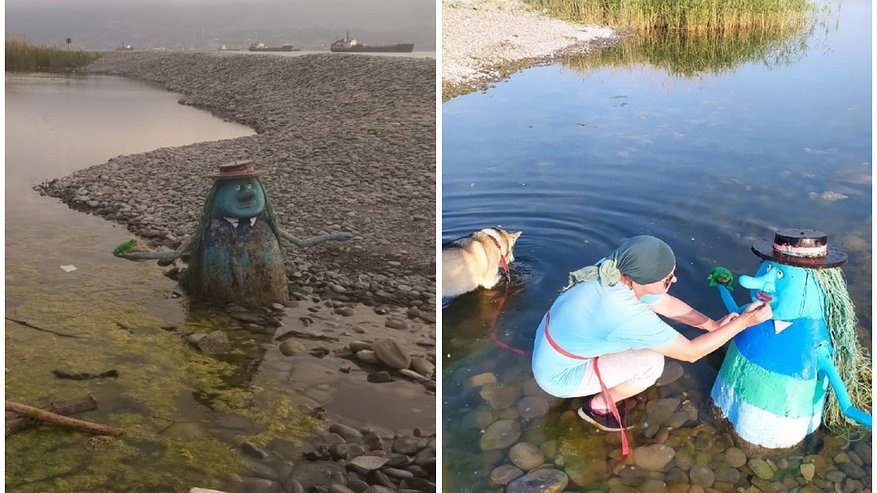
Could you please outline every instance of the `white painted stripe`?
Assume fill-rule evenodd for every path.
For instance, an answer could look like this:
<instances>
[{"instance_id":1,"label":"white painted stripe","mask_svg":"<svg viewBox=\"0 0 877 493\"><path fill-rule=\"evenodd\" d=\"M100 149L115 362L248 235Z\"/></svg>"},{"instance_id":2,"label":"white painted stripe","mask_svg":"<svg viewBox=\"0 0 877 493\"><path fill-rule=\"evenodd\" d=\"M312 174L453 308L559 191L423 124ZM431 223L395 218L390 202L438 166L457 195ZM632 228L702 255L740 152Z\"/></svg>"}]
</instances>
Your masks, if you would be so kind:
<instances>
[{"instance_id":1,"label":"white painted stripe","mask_svg":"<svg viewBox=\"0 0 877 493\"><path fill-rule=\"evenodd\" d=\"M730 421L736 433L746 441L759 446L769 448L786 448L796 445L817 428L821 424L822 414L822 406L818 407L818 412L815 416L794 418L776 415L765 410L756 407L737 397L733 389L718 375L712 390L711 396L723 415Z\"/></svg>"},{"instance_id":2,"label":"white painted stripe","mask_svg":"<svg viewBox=\"0 0 877 493\"><path fill-rule=\"evenodd\" d=\"M775 244L774 242L773 247L774 250L790 256L811 257L823 257L827 255L828 249L827 245L808 247Z\"/></svg>"}]
</instances>

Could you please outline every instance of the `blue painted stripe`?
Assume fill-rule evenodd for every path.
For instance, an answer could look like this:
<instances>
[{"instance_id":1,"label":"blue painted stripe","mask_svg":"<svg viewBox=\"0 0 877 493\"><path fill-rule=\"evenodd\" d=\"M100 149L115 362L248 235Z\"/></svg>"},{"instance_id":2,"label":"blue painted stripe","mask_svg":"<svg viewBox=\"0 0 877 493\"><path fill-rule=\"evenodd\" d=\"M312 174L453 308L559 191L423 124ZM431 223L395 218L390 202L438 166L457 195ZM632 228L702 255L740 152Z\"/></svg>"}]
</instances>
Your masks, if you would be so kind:
<instances>
[{"instance_id":1,"label":"blue painted stripe","mask_svg":"<svg viewBox=\"0 0 877 493\"><path fill-rule=\"evenodd\" d=\"M739 350L748 360L769 371L806 380L816 377L818 369L814 349L821 343L830 342L827 327L822 319L795 319L791 325L776 335L774 321L770 320L744 330L733 339Z\"/></svg>"}]
</instances>

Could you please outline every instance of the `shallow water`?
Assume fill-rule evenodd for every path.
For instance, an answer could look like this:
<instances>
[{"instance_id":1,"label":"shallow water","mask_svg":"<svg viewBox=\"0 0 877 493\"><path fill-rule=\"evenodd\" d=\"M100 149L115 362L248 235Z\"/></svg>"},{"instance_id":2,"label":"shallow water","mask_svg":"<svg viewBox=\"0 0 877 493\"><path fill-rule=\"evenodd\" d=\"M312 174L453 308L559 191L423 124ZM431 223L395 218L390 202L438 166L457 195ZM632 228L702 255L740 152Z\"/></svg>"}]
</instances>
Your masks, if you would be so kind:
<instances>
[{"instance_id":1,"label":"shallow water","mask_svg":"<svg viewBox=\"0 0 877 493\"><path fill-rule=\"evenodd\" d=\"M102 449L85 434L44 427L20 432L6 439L6 491L102 491L124 487L126 491L178 491L196 484L213 484L220 471L235 467L240 460L233 451L205 431L213 411L197 401L197 394L224 386L221 382L236 371L236 363L195 354L180 341L180 333L228 323L221 316L186 306L173 294L178 288L152 262L138 263L113 258L111 249L131 236L124 228L68 208L55 199L41 196L31 188L37 183L105 162L116 155L254 134L252 130L177 103L178 96L135 81L106 76L62 76L35 74L6 74L6 315L5 334L6 398L35 405L77 399L91 392L100 406L82 418L124 427L126 437ZM55 379L52 369L96 373L117 368L120 378L78 381ZM77 338L58 336L9 321L10 317ZM256 354L257 348L242 347L240 354Z\"/></svg>"},{"instance_id":2,"label":"shallow water","mask_svg":"<svg viewBox=\"0 0 877 493\"><path fill-rule=\"evenodd\" d=\"M871 346L871 100L870 3L846 2L804 38L713 40L633 40L599 55L526 70L482 93L461 96L443 104L442 212L444 241L496 224L525 232L516 246L511 285L459 296L443 310L443 423L446 491L484 491L491 469L507 461L503 453L479 451L478 436L502 411L487 409L480 388L471 386L471 376L491 372L502 386L533 393L528 360L498 348L486 334L495 319L500 339L512 346L529 350L537 324L566 281L567 273L596 261L626 237L641 233L660 236L674 248L678 261L678 280L670 292L717 319L724 313L718 294L704 280L714 265L724 265L737 274L753 274L759 262L749 249L755 239L772 235L773 228L808 227L827 231L831 244L847 251L851 258L845 270L864 342ZM712 424L706 398L723 356L716 354L685 367L685 378L654 392L648 397L683 397L696 404L704 421ZM573 403L562 403L533 425L543 430L543 442L574 436L604 444L596 460L617 466L617 437L596 434L580 423L564 421ZM585 479L584 486L602 490L620 479L617 474L601 473ZM706 448L707 461L721 455L718 449ZM643 488L646 480L625 480L624 484ZM736 298L742 302L747 294L738 288ZM837 451L827 445L815 454ZM634 441L653 443L641 434ZM689 337L697 331L681 328Z\"/></svg>"}]
</instances>

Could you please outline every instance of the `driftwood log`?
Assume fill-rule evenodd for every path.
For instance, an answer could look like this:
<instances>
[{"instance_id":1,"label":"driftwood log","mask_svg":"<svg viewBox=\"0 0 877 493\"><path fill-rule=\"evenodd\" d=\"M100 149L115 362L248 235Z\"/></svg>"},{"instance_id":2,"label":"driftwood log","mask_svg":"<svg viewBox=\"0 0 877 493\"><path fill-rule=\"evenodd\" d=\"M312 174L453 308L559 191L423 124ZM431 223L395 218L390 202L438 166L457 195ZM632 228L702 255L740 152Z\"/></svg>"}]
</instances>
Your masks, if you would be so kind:
<instances>
[{"instance_id":1,"label":"driftwood log","mask_svg":"<svg viewBox=\"0 0 877 493\"><path fill-rule=\"evenodd\" d=\"M96 409L99 405L92 395L88 395L87 397L77 400L54 403L49 407L47 411L58 415L69 416ZM6 437L16 432L41 422L40 421L30 417L18 415L6 419L5 423Z\"/></svg>"},{"instance_id":2,"label":"driftwood log","mask_svg":"<svg viewBox=\"0 0 877 493\"><path fill-rule=\"evenodd\" d=\"M15 319L10 317L5 317L5 319L29 328L41 331L50 333L58 336L72 338L82 338L82 337L75 335L56 331L37 326L26 321L22 320Z\"/></svg>"},{"instance_id":3,"label":"driftwood log","mask_svg":"<svg viewBox=\"0 0 877 493\"><path fill-rule=\"evenodd\" d=\"M95 423L65 416L30 406L12 401L6 399L5 404L5 410L19 414L44 422L51 423L95 434L117 436L122 434L123 430L112 426Z\"/></svg>"}]
</instances>

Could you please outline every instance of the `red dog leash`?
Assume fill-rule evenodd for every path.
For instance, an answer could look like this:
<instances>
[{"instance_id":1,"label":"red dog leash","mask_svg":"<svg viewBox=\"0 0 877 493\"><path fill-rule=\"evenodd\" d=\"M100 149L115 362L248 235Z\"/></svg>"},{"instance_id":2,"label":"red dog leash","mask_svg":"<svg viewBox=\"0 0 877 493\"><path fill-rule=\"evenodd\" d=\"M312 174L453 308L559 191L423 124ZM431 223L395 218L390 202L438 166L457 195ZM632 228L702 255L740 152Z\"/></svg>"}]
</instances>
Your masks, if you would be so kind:
<instances>
[{"instance_id":1,"label":"red dog leash","mask_svg":"<svg viewBox=\"0 0 877 493\"><path fill-rule=\"evenodd\" d=\"M622 444L622 458L626 458L629 454L629 439L625 428L620 416L620 413L614 401L610 398L608 390L604 383L599 370L598 363L599 357L585 357L571 353L565 350L551 337L549 329L550 319L550 310L546 312L545 321L545 329L544 333L549 344L555 351L566 357L577 360L586 361L593 360L594 370L597 377L605 401L608 405L613 416L622 428L621 432Z\"/></svg>"},{"instance_id":2,"label":"red dog leash","mask_svg":"<svg viewBox=\"0 0 877 493\"><path fill-rule=\"evenodd\" d=\"M506 275L506 286L502 297L499 302L497 314L492 320L490 324L490 329L489 333L496 346L501 348L523 356L528 356L530 352L522 349L514 348L499 340L497 336L497 321L507 300L510 287L510 270L506 256L502 253L502 249L498 241L492 235L487 235L492 241L497 248L500 254L500 264Z\"/></svg>"},{"instance_id":3,"label":"red dog leash","mask_svg":"<svg viewBox=\"0 0 877 493\"><path fill-rule=\"evenodd\" d=\"M608 390L603 381L598 366L598 357L584 357L568 352L558 345L551 336L549 331L550 311L546 313L545 333L546 338L552 348L562 355L573 359L586 361L593 360L594 368L605 402L608 403L613 416L622 428L621 432L622 444L622 458L626 458L629 454L629 438L622 422L618 408L614 401L610 398ZM507 281L504 293L500 300L497 312L490 325L490 337L498 347L513 352L522 356L527 356L531 353L522 349L514 348L499 340L497 336L497 320L507 300L510 286L510 275L508 262L497 239L490 235L487 235L499 251L500 255L500 264L506 275Z\"/></svg>"},{"instance_id":4,"label":"red dog leash","mask_svg":"<svg viewBox=\"0 0 877 493\"><path fill-rule=\"evenodd\" d=\"M487 235L492 241L498 250L500 255L500 264L507 277L507 281L511 280L510 279L509 266L505 254L503 254L502 249L497 239L491 235Z\"/></svg>"}]
</instances>

